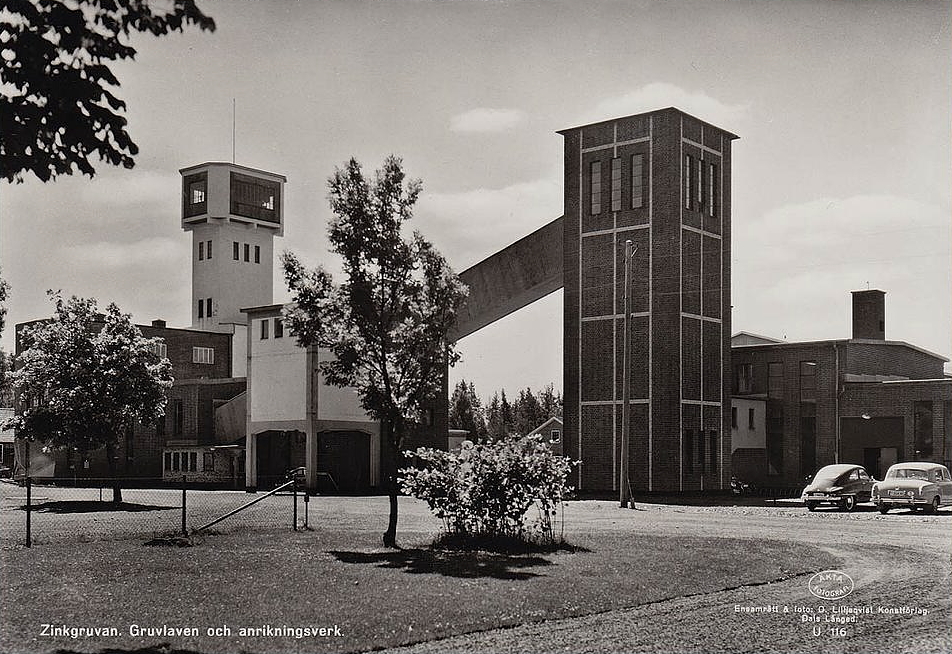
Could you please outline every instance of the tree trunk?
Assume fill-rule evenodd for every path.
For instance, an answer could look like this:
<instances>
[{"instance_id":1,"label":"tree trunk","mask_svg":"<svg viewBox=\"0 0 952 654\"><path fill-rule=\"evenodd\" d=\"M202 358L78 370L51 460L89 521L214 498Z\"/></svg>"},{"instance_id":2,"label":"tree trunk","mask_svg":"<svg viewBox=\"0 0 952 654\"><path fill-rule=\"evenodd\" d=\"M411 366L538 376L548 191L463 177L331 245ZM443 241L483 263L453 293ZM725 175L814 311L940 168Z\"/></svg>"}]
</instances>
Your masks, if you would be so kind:
<instances>
[{"instance_id":1,"label":"tree trunk","mask_svg":"<svg viewBox=\"0 0 952 654\"><path fill-rule=\"evenodd\" d=\"M121 485L117 473L116 458L117 460L116 448L114 443L108 443L106 446L106 453L109 473L111 478L113 494L113 503L118 505L122 503Z\"/></svg>"},{"instance_id":2,"label":"tree trunk","mask_svg":"<svg viewBox=\"0 0 952 654\"><path fill-rule=\"evenodd\" d=\"M385 547L396 548L396 531L398 519L398 485L397 481L399 450L397 427L396 421L389 419L382 422L385 441L385 476L389 501L389 512L388 527L383 537L383 543Z\"/></svg>"}]
</instances>

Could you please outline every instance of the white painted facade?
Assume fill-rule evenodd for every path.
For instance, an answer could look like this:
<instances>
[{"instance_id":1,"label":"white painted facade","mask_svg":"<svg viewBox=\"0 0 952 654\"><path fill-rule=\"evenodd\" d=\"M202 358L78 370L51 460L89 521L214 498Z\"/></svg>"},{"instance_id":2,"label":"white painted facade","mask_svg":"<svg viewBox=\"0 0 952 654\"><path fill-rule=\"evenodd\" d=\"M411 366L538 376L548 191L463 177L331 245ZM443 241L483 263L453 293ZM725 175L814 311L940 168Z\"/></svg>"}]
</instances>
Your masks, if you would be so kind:
<instances>
[{"instance_id":1,"label":"white painted facade","mask_svg":"<svg viewBox=\"0 0 952 654\"><path fill-rule=\"evenodd\" d=\"M737 397L732 397L732 408L731 449L732 453L738 449L766 449L766 401L762 399L757 399Z\"/></svg>"}]
</instances>

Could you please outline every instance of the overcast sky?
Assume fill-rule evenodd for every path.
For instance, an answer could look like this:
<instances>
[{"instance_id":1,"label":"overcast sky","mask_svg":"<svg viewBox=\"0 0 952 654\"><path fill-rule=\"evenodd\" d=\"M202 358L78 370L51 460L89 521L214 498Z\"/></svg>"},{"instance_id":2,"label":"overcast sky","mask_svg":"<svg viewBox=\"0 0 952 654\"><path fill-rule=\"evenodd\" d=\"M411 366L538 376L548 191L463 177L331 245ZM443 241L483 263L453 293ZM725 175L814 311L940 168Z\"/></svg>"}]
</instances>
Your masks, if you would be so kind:
<instances>
[{"instance_id":1,"label":"overcast sky","mask_svg":"<svg viewBox=\"0 0 952 654\"><path fill-rule=\"evenodd\" d=\"M142 323L163 317L172 326L188 326L190 318L190 237L180 229L180 167L232 157L232 99L236 102L237 163L287 175L286 231L275 250L292 249L311 265L327 261L327 177L353 154L371 171L391 152L403 157L406 171L425 182L415 222L460 271L562 214L562 139L555 130L673 105L740 136L733 149L733 329L800 340L850 337L850 291L869 287L886 290L886 335L949 356L952 319L950 276L950 108L952 97L949 2L752 1L452 2L198 2L217 21L217 32L136 38L137 60L116 66L131 132L141 149L133 171L99 166L99 175L0 186L0 266L12 289L3 349L12 350L13 324L50 314L46 288L117 303ZM560 291L461 341L464 359L452 375L475 381L479 393L563 383ZM288 299L276 266L275 301Z\"/></svg>"}]
</instances>

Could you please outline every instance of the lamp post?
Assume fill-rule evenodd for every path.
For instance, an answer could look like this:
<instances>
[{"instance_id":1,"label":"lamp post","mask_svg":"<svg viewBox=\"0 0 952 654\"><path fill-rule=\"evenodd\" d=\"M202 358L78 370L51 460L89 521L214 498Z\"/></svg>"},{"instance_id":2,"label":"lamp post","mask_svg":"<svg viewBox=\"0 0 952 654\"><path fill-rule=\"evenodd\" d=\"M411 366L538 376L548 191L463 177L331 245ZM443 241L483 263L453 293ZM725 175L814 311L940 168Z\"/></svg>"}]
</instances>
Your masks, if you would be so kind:
<instances>
[{"instance_id":1,"label":"lamp post","mask_svg":"<svg viewBox=\"0 0 952 654\"><path fill-rule=\"evenodd\" d=\"M630 296L631 259L637 250L633 245L631 240L626 240L625 246L624 291L623 351L622 371L623 375L622 396L622 425L620 463L620 504L621 508L627 508L630 499L629 476L630 391Z\"/></svg>"}]
</instances>

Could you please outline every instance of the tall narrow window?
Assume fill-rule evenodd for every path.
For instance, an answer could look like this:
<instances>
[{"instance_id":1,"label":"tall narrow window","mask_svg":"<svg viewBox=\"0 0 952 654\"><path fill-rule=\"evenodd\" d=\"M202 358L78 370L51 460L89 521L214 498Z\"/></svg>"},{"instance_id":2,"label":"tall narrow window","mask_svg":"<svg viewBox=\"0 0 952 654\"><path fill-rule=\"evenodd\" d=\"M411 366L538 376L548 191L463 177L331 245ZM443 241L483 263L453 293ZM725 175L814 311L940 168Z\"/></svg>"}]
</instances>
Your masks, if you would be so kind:
<instances>
[{"instance_id":1,"label":"tall narrow window","mask_svg":"<svg viewBox=\"0 0 952 654\"><path fill-rule=\"evenodd\" d=\"M600 161L591 162L590 169L590 184L591 188L590 207L590 212L592 216L601 213L601 168Z\"/></svg>"},{"instance_id":2,"label":"tall narrow window","mask_svg":"<svg viewBox=\"0 0 952 654\"><path fill-rule=\"evenodd\" d=\"M621 210L622 201L621 198L622 179L621 170L621 159L617 157L611 160L611 209L613 212Z\"/></svg>"},{"instance_id":3,"label":"tall narrow window","mask_svg":"<svg viewBox=\"0 0 952 654\"><path fill-rule=\"evenodd\" d=\"M748 430L755 430L755 408L748 408Z\"/></svg>"},{"instance_id":4,"label":"tall narrow window","mask_svg":"<svg viewBox=\"0 0 952 654\"><path fill-rule=\"evenodd\" d=\"M246 243L245 243L243 247L244 259L245 262L250 262L250 245Z\"/></svg>"},{"instance_id":5,"label":"tall narrow window","mask_svg":"<svg viewBox=\"0 0 952 654\"><path fill-rule=\"evenodd\" d=\"M197 306L198 310L198 319L203 319L204 317L204 301L200 299Z\"/></svg>"},{"instance_id":6,"label":"tall narrow window","mask_svg":"<svg viewBox=\"0 0 952 654\"><path fill-rule=\"evenodd\" d=\"M208 259L212 259L212 242L213 241L209 240L206 243L206 258Z\"/></svg>"},{"instance_id":7,"label":"tall narrow window","mask_svg":"<svg viewBox=\"0 0 952 654\"><path fill-rule=\"evenodd\" d=\"M709 173L708 212L711 217L716 217L717 215L718 194L717 175L718 167L716 163L711 163L708 170Z\"/></svg>"},{"instance_id":8,"label":"tall narrow window","mask_svg":"<svg viewBox=\"0 0 952 654\"><path fill-rule=\"evenodd\" d=\"M737 407L731 407L731 425L733 429L738 428L738 411Z\"/></svg>"},{"instance_id":9,"label":"tall narrow window","mask_svg":"<svg viewBox=\"0 0 952 654\"><path fill-rule=\"evenodd\" d=\"M281 318L274 318L274 339L283 338L284 333L284 329L283 322Z\"/></svg>"},{"instance_id":10,"label":"tall narrow window","mask_svg":"<svg viewBox=\"0 0 952 654\"><path fill-rule=\"evenodd\" d=\"M207 298L206 301L206 317L211 319L212 315L212 298Z\"/></svg>"},{"instance_id":11,"label":"tall narrow window","mask_svg":"<svg viewBox=\"0 0 952 654\"><path fill-rule=\"evenodd\" d=\"M690 430L686 429L683 436L684 452L683 461L688 472L692 472L694 461L694 437Z\"/></svg>"},{"instance_id":12,"label":"tall narrow window","mask_svg":"<svg viewBox=\"0 0 952 654\"><path fill-rule=\"evenodd\" d=\"M178 436L182 434L184 425L184 414L183 399L175 399L173 402L173 435Z\"/></svg>"},{"instance_id":13,"label":"tall narrow window","mask_svg":"<svg viewBox=\"0 0 952 654\"><path fill-rule=\"evenodd\" d=\"M205 246L205 242L201 240L198 244L198 258L200 261L205 259L204 258Z\"/></svg>"},{"instance_id":14,"label":"tall narrow window","mask_svg":"<svg viewBox=\"0 0 952 654\"><path fill-rule=\"evenodd\" d=\"M696 202L697 200L696 209L703 212L705 199L704 194L704 188L705 186L703 176L703 161L697 158L696 162L694 175L696 179L696 195L697 193Z\"/></svg>"},{"instance_id":15,"label":"tall narrow window","mask_svg":"<svg viewBox=\"0 0 952 654\"><path fill-rule=\"evenodd\" d=\"M684 208L690 210L692 207L693 183L692 185L693 175L693 158L689 155L685 155L682 175L684 182Z\"/></svg>"},{"instance_id":16,"label":"tall narrow window","mask_svg":"<svg viewBox=\"0 0 952 654\"><path fill-rule=\"evenodd\" d=\"M260 321L260 339L264 340L269 338L269 327L270 321L267 319L265 319Z\"/></svg>"},{"instance_id":17,"label":"tall narrow window","mask_svg":"<svg viewBox=\"0 0 952 654\"><path fill-rule=\"evenodd\" d=\"M705 434L702 428L698 433L698 461L702 474L705 470L706 465L705 448Z\"/></svg>"},{"instance_id":18,"label":"tall narrow window","mask_svg":"<svg viewBox=\"0 0 952 654\"><path fill-rule=\"evenodd\" d=\"M639 208L643 206L643 154L636 154L631 156L631 208Z\"/></svg>"},{"instance_id":19,"label":"tall narrow window","mask_svg":"<svg viewBox=\"0 0 952 654\"><path fill-rule=\"evenodd\" d=\"M254 248L254 261L256 264L260 264L260 246L256 245Z\"/></svg>"},{"instance_id":20,"label":"tall narrow window","mask_svg":"<svg viewBox=\"0 0 952 654\"><path fill-rule=\"evenodd\" d=\"M238 261L240 257L239 256L239 243L237 242L233 242L233 260Z\"/></svg>"}]
</instances>

